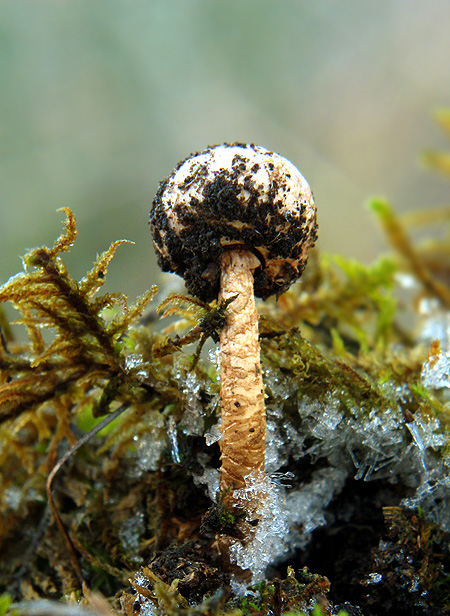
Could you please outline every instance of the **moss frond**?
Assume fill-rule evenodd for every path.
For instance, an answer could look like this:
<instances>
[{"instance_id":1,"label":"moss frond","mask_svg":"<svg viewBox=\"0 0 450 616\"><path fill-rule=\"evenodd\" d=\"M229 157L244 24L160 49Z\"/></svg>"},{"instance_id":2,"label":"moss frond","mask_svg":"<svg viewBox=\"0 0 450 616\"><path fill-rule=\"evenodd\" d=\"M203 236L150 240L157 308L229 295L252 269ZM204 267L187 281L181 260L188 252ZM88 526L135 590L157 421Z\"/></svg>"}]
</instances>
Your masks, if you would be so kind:
<instances>
[{"instance_id":1,"label":"moss frond","mask_svg":"<svg viewBox=\"0 0 450 616\"><path fill-rule=\"evenodd\" d=\"M108 265L117 249L125 240L114 242L108 250L98 257L92 269L78 282L71 277L60 255L74 244L77 234L75 219L71 211L65 207L66 220L64 232L50 248L44 246L30 251L24 256L25 271L13 277L0 288L0 302L8 302L18 310L20 316L16 323L24 325L27 329L29 342L18 354L4 344L0 347L0 374L8 375L8 379L0 385L0 421L16 417L22 412L31 410L53 397L57 397L71 386L84 380L86 385L92 387L123 373L125 358L119 340L126 330L143 312L155 293L155 288L145 294L128 310L126 295L120 294L108 294L94 298L104 283ZM106 306L118 308L118 314L110 324L101 315ZM44 340L44 331L49 332Z\"/></svg>"}]
</instances>

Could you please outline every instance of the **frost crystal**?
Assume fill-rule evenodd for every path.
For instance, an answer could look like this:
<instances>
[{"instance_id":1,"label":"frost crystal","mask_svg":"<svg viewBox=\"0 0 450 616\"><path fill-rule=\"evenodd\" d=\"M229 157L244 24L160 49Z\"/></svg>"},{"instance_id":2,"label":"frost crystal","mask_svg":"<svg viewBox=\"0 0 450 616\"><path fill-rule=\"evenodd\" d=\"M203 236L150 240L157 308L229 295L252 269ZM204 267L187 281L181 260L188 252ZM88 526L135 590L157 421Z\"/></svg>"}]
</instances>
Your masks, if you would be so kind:
<instances>
[{"instance_id":1,"label":"frost crystal","mask_svg":"<svg viewBox=\"0 0 450 616\"><path fill-rule=\"evenodd\" d=\"M133 437L136 447L135 455L136 459L136 466L133 474L137 477L141 476L143 472L150 471L154 471L158 469L159 461L162 453L167 446L167 436L165 423L160 413L153 411L148 413L146 420L149 430L144 434L140 434Z\"/></svg>"},{"instance_id":2,"label":"frost crystal","mask_svg":"<svg viewBox=\"0 0 450 616\"><path fill-rule=\"evenodd\" d=\"M195 485L199 486L204 485L207 487L208 495L212 502L216 502L217 496L219 492L219 482L220 474L218 470L213 468L205 468L202 475L194 475L193 477Z\"/></svg>"},{"instance_id":3,"label":"frost crystal","mask_svg":"<svg viewBox=\"0 0 450 616\"><path fill-rule=\"evenodd\" d=\"M119 530L118 534L121 541L122 545L128 556L132 556L134 561L138 563L142 561L141 557L137 555L140 540L145 530L144 519L144 515L142 511L137 511L126 519L122 524Z\"/></svg>"},{"instance_id":4,"label":"frost crystal","mask_svg":"<svg viewBox=\"0 0 450 616\"><path fill-rule=\"evenodd\" d=\"M263 373L265 388L270 391L273 396L280 400L287 400L292 393L292 386L287 378L281 372L269 367L263 367Z\"/></svg>"},{"instance_id":5,"label":"frost crystal","mask_svg":"<svg viewBox=\"0 0 450 616\"><path fill-rule=\"evenodd\" d=\"M14 511L18 511L22 501L22 490L18 487L10 486L3 491L3 501L5 505Z\"/></svg>"},{"instance_id":6,"label":"frost crystal","mask_svg":"<svg viewBox=\"0 0 450 616\"><path fill-rule=\"evenodd\" d=\"M249 476L245 489L236 492L236 498L242 502L252 520L258 520L247 542L230 538L230 559L242 568L251 570L254 583L262 579L269 564L275 565L299 548L305 547L316 529L330 522L331 503L337 499L349 480L374 481L381 480L389 484L399 483L409 492L399 505L408 508L421 507L429 519L433 520L445 530L450 531L450 457L443 455L450 442L443 422L417 407L412 415L404 415L414 396L408 384L387 380L379 385L379 392L391 406L382 408L351 406L346 392L331 388L325 395L312 399L303 393L292 376L287 377L276 367L265 366L264 380L268 402L266 406L266 475L263 479ZM433 313L434 328L427 331L440 334L442 352L422 367L422 383L425 387L450 389L450 322L441 310L438 317ZM217 501L220 472L211 467L211 454L203 452L196 455L202 471L194 477L195 484L205 486L211 499ZM195 407L199 396L198 382L193 378L183 381L185 399ZM208 446L220 439L220 425L215 425L204 434ZM380 580L375 573L368 583L376 584ZM310 469L304 477L299 469L306 466ZM233 584L238 592L238 580ZM435 330L439 321L440 331Z\"/></svg>"},{"instance_id":7,"label":"frost crystal","mask_svg":"<svg viewBox=\"0 0 450 616\"><path fill-rule=\"evenodd\" d=\"M266 437L266 459L265 464L267 473L271 475L278 470L288 462L290 456L298 460L303 447L304 438L298 434L290 421L282 417L277 407L268 407L266 410L267 414Z\"/></svg>"},{"instance_id":8,"label":"frost crystal","mask_svg":"<svg viewBox=\"0 0 450 616\"><path fill-rule=\"evenodd\" d=\"M287 495L286 504L290 529L290 547L303 547L308 541L311 533L317 528L325 524L325 508L343 487L348 476L348 472L344 469L329 467L315 471L310 482L291 492Z\"/></svg>"},{"instance_id":9,"label":"frost crystal","mask_svg":"<svg viewBox=\"0 0 450 616\"><path fill-rule=\"evenodd\" d=\"M425 418L416 413L414 421L406 424L413 437L418 448L422 451L429 449L437 450L446 444L447 438L439 431L440 427L440 421L436 418Z\"/></svg>"},{"instance_id":10,"label":"frost crystal","mask_svg":"<svg viewBox=\"0 0 450 616\"><path fill-rule=\"evenodd\" d=\"M306 546L314 530L329 522L328 506L340 493L349 479L369 481L382 479L391 483L400 482L410 489L410 496L401 503L405 507L421 507L444 528L450 529L450 513L445 506L450 499L450 461L442 457L442 451L450 442L439 421L417 410L409 424L405 420L403 408L412 398L408 387L387 382L381 387L387 399L398 400L391 408L377 409L349 408L342 403L345 392L331 390L322 398L312 399L295 390L295 382L291 379L289 388L277 369L265 368L265 384L271 400L267 407L267 434L266 471L279 486L258 487L266 495L262 500L263 514L259 513L258 518L265 520L258 525L254 539L243 548L237 541L232 549L235 561L245 568L251 568L255 580L260 579L268 562L276 564L294 550ZM295 463L307 456L310 469L307 479L295 472ZM282 470L288 465L293 476L286 477ZM298 414L296 419L291 410L297 400ZM272 524L275 516L281 527Z\"/></svg>"},{"instance_id":11,"label":"frost crystal","mask_svg":"<svg viewBox=\"0 0 450 616\"><path fill-rule=\"evenodd\" d=\"M207 354L209 360L216 369L218 377L220 374L220 347L218 346L210 349L209 350Z\"/></svg>"},{"instance_id":12,"label":"frost crystal","mask_svg":"<svg viewBox=\"0 0 450 616\"><path fill-rule=\"evenodd\" d=\"M204 428L204 413L200 398L200 391L202 383L194 371L186 372L186 368L181 363L181 359L178 369L175 375L179 385L179 388L183 395L184 405L183 416L179 424L179 428L187 435L199 435L203 434Z\"/></svg>"},{"instance_id":13,"label":"frost crystal","mask_svg":"<svg viewBox=\"0 0 450 616\"><path fill-rule=\"evenodd\" d=\"M450 512L448 507L448 503L450 499L450 477L444 474L450 470L446 465L436 463L436 467L429 469L428 473L424 475L423 480L413 496L402 501L402 505L407 508L415 509L420 506L426 514L427 518L439 525L445 531L450 533Z\"/></svg>"},{"instance_id":14,"label":"frost crystal","mask_svg":"<svg viewBox=\"0 0 450 616\"><path fill-rule=\"evenodd\" d=\"M437 300L428 298L424 298L420 303L419 308L419 312L422 317L419 339L428 344L437 340L439 341L442 349L447 352L450 352L450 311L443 309Z\"/></svg>"},{"instance_id":15,"label":"frost crystal","mask_svg":"<svg viewBox=\"0 0 450 616\"><path fill-rule=\"evenodd\" d=\"M382 574L376 573L373 573L369 574L366 584L377 584L381 582L383 578Z\"/></svg>"},{"instance_id":16,"label":"frost crystal","mask_svg":"<svg viewBox=\"0 0 450 616\"><path fill-rule=\"evenodd\" d=\"M424 386L431 389L437 389L450 388L450 352L445 352L441 351L437 356L431 358L423 365L421 377Z\"/></svg>"},{"instance_id":17,"label":"frost crystal","mask_svg":"<svg viewBox=\"0 0 450 616\"><path fill-rule=\"evenodd\" d=\"M287 552L285 541L288 530L285 505L281 490L264 475L256 477L251 474L246 479L246 488L234 491L234 497L241 502L258 522L252 534L251 539L244 544L238 540L230 540L230 559L243 569L250 569L253 575L253 584L263 579L266 567L277 557Z\"/></svg>"},{"instance_id":18,"label":"frost crystal","mask_svg":"<svg viewBox=\"0 0 450 616\"><path fill-rule=\"evenodd\" d=\"M210 446L221 439L222 435L221 431L220 424L213 425L209 432L204 433L205 441L207 446Z\"/></svg>"},{"instance_id":19,"label":"frost crystal","mask_svg":"<svg viewBox=\"0 0 450 616\"><path fill-rule=\"evenodd\" d=\"M125 359L125 371L128 372L135 370L142 365L142 356L138 354L129 354ZM147 371L143 369L136 371L135 375L138 379L143 380L148 377Z\"/></svg>"},{"instance_id":20,"label":"frost crystal","mask_svg":"<svg viewBox=\"0 0 450 616\"><path fill-rule=\"evenodd\" d=\"M175 418L171 415L168 419L168 423L167 432L169 440L171 450L171 454L173 462L177 464L181 464L181 460L178 443L178 439Z\"/></svg>"},{"instance_id":21,"label":"frost crystal","mask_svg":"<svg viewBox=\"0 0 450 616\"><path fill-rule=\"evenodd\" d=\"M159 612L153 602L149 599L137 592L136 600L139 604L138 608L140 616L158 616ZM141 572L135 573L134 582L137 586L147 589L149 587L150 583L149 579Z\"/></svg>"}]
</instances>

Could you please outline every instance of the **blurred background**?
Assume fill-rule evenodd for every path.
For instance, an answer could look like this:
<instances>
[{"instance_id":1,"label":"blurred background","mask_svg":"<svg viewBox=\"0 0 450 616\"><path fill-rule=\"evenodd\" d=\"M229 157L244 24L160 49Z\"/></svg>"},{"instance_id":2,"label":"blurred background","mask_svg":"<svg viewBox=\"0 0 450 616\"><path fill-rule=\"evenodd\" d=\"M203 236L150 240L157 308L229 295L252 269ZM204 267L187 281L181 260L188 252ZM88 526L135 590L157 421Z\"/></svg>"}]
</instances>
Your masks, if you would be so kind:
<instances>
[{"instance_id":1,"label":"blurred background","mask_svg":"<svg viewBox=\"0 0 450 616\"><path fill-rule=\"evenodd\" d=\"M107 289L127 292L133 298L159 279L147 224L149 207L160 181L188 154L211 144L238 140L258 143L291 159L308 179L318 204L321 250L369 261L386 248L386 242L364 204L370 195L386 196L399 212L448 203L447 181L419 164L419 155L424 149L444 149L448 143L431 118L434 108L450 104L450 2L446 0L383 0L375 3L352 0L132 0L3 0L0 5L0 214L0 283L19 270L24 249L45 243L51 245L62 229L63 214L55 211L64 205L72 208L78 221L79 238L66 260L74 277L81 277L96 256L118 238L132 239L136 245L121 247L110 267Z\"/></svg>"}]
</instances>

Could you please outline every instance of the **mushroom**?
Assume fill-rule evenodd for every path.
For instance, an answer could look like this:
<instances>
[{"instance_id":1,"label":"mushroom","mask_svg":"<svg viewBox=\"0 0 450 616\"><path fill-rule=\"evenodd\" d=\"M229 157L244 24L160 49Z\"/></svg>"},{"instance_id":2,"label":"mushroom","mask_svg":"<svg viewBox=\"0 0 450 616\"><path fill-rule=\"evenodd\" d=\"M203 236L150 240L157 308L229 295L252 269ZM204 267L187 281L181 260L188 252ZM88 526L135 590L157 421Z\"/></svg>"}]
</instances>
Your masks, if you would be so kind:
<instances>
[{"instance_id":1,"label":"mushroom","mask_svg":"<svg viewBox=\"0 0 450 616\"><path fill-rule=\"evenodd\" d=\"M255 296L265 299L272 295L280 296L299 278L306 264L308 253L317 238L316 212L310 188L296 167L282 156L257 145L236 143L218 145L193 154L178 164L170 176L161 183L152 206L150 224L159 265L163 271L174 272L184 278L188 292L205 302L235 298L228 304L226 324L220 334L220 347L222 423L220 492L246 488L249 475L264 474L266 421Z\"/></svg>"}]
</instances>

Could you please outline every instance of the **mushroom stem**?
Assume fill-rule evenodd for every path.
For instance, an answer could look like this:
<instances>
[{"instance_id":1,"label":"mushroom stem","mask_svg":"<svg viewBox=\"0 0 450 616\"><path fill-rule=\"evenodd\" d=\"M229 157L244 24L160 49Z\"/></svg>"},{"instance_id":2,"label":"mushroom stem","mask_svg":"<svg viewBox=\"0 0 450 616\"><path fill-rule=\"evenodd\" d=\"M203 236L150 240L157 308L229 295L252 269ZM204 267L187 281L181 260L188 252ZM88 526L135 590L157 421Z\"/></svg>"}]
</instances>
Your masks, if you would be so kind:
<instances>
[{"instance_id":1,"label":"mushroom stem","mask_svg":"<svg viewBox=\"0 0 450 616\"><path fill-rule=\"evenodd\" d=\"M253 272L260 264L256 256L245 248L232 248L224 251L221 264L221 278L219 302L233 296L237 297L229 304L226 326L221 330L220 343L222 422L220 491L244 488L246 484L245 479L250 473L264 472L265 458L266 417L265 413L264 392L260 360L260 350L258 336L258 316L255 305Z\"/></svg>"}]
</instances>

